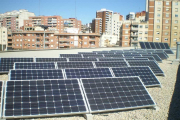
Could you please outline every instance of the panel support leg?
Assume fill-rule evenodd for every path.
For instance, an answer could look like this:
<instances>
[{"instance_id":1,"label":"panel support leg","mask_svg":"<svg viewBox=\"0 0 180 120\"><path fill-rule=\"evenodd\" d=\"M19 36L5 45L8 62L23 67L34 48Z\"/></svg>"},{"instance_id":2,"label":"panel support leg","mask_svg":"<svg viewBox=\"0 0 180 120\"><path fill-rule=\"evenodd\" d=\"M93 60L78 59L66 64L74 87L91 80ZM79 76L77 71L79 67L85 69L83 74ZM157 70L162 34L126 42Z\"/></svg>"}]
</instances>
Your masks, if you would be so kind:
<instances>
[{"instance_id":1,"label":"panel support leg","mask_svg":"<svg viewBox=\"0 0 180 120\"><path fill-rule=\"evenodd\" d=\"M93 115L91 114L84 114L85 119L88 120L93 120Z\"/></svg>"}]
</instances>

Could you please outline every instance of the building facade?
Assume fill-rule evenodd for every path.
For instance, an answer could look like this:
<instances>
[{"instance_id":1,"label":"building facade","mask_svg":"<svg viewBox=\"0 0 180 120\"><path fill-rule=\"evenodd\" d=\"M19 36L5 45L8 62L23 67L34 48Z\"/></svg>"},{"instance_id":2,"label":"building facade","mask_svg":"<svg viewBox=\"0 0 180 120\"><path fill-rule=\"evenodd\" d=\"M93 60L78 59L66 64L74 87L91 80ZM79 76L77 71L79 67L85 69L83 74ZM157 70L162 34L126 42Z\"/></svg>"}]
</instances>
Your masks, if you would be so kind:
<instances>
[{"instance_id":1,"label":"building facade","mask_svg":"<svg viewBox=\"0 0 180 120\"><path fill-rule=\"evenodd\" d=\"M148 41L151 42L164 42L168 43L171 47L175 47L177 41L180 41L180 1L178 0L147 0L146 3L146 9L147 19L149 22L148 37Z\"/></svg>"},{"instance_id":2,"label":"building facade","mask_svg":"<svg viewBox=\"0 0 180 120\"><path fill-rule=\"evenodd\" d=\"M135 13L134 12L130 12L127 16L126 14L126 20L135 20Z\"/></svg>"},{"instance_id":3,"label":"building facade","mask_svg":"<svg viewBox=\"0 0 180 120\"><path fill-rule=\"evenodd\" d=\"M7 28L3 27L0 27L0 51L3 51L7 49Z\"/></svg>"}]
</instances>

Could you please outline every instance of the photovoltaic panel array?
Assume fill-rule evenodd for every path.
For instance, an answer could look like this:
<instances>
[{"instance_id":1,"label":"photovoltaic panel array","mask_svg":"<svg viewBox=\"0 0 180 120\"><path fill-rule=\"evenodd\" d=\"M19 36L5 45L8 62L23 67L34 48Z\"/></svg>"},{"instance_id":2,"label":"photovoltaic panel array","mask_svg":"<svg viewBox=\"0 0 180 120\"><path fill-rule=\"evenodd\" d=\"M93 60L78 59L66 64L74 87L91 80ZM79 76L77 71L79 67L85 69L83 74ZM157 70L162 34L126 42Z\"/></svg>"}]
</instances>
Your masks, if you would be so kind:
<instances>
[{"instance_id":1,"label":"photovoltaic panel array","mask_svg":"<svg viewBox=\"0 0 180 120\"><path fill-rule=\"evenodd\" d=\"M94 68L93 63L91 62L86 62L88 61L84 62L57 62L57 65L58 69L71 68Z\"/></svg>"},{"instance_id":2,"label":"photovoltaic panel array","mask_svg":"<svg viewBox=\"0 0 180 120\"><path fill-rule=\"evenodd\" d=\"M173 54L175 53L171 50L165 49L167 50L163 50L168 54Z\"/></svg>"},{"instance_id":3,"label":"photovoltaic panel array","mask_svg":"<svg viewBox=\"0 0 180 120\"><path fill-rule=\"evenodd\" d=\"M121 54L116 54L112 55L114 54L110 55L108 54L107 56L105 53L104 57L123 57L123 55Z\"/></svg>"},{"instance_id":4,"label":"photovoltaic panel array","mask_svg":"<svg viewBox=\"0 0 180 120\"><path fill-rule=\"evenodd\" d=\"M83 95L82 90L77 79L73 79L71 80L37 80L15 81L7 81L6 83L7 85L5 93L5 98L4 117L7 118L16 118L14 117L20 118L31 117L36 116L34 117L45 116L51 116L62 115L79 114L88 113L87 106Z\"/></svg>"},{"instance_id":5,"label":"photovoltaic panel array","mask_svg":"<svg viewBox=\"0 0 180 120\"><path fill-rule=\"evenodd\" d=\"M156 61L153 56L146 56L144 57L134 57L136 60L136 58L139 59L143 58L141 59L146 58L147 58L147 59Z\"/></svg>"},{"instance_id":6,"label":"photovoltaic panel array","mask_svg":"<svg viewBox=\"0 0 180 120\"><path fill-rule=\"evenodd\" d=\"M4 91L3 92L4 82L2 81L0 81L0 114L1 112L2 114L2 110L3 106L2 108L3 104L2 105L3 101L2 103L3 99L3 95ZM0 115L1 118L1 114Z\"/></svg>"},{"instance_id":7,"label":"photovoltaic panel array","mask_svg":"<svg viewBox=\"0 0 180 120\"><path fill-rule=\"evenodd\" d=\"M170 49L169 45L167 44L169 43L165 43L151 42L139 42L142 49Z\"/></svg>"},{"instance_id":8,"label":"photovoltaic panel array","mask_svg":"<svg viewBox=\"0 0 180 120\"><path fill-rule=\"evenodd\" d=\"M147 58L125 58L126 61L128 61L131 60L129 61L136 60L150 60Z\"/></svg>"},{"instance_id":9,"label":"photovoltaic panel array","mask_svg":"<svg viewBox=\"0 0 180 120\"><path fill-rule=\"evenodd\" d=\"M67 61L67 59L65 58L36 58L36 62L57 62L60 61L58 62L63 61Z\"/></svg>"},{"instance_id":10,"label":"photovoltaic panel array","mask_svg":"<svg viewBox=\"0 0 180 120\"><path fill-rule=\"evenodd\" d=\"M162 60L158 55L154 54L142 54L143 57L150 57L150 56L154 57L154 59L158 62L162 62Z\"/></svg>"},{"instance_id":11,"label":"photovoltaic panel array","mask_svg":"<svg viewBox=\"0 0 180 120\"><path fill-rule=\"evenodd\" d=\"M104 57L106 58L98 58L100 62L101 61L124 61L124 58L110 58Z\"/></svg>"},{"instance_id":12,"label":"photovoltaic panel array","mask_svg":"<svg viewBox=\"0 0 180 120\"><path fill-rule=\"evenodd\" d=\"M97 59L95 58L69 58L69 61L97 61Z\"/></svg>"},{"instance_id":13,"label":"photovoltaic panel array","mask_svg":"<svg viewBox=\"0 0 180 120\"><path fill-rule=\"evenodd\" d=\"M125 58L126 57L130 57L139 56L140 57L142 55L138 54L123 54Z\"/></svg>"},{"instance_id":14,"label":"photovoltaic panel array","mask_svg":"<svg viewBox=\"0 0 180 120\"><path fill-rule=\"evenodd\" d=\"M63 79L64 77L61 69L39 69L29 70L23 69L25 70L10 70L9 77L10 75L9 80L32 80L36 79L34 80L41 79Z\"/></svg>"},{"instance_id":15,"label":"photovoltaic panel array","mask_svg":"<svg viewBox=\"0 0 180 120\"><path fill-rule=\"evenodd\" d=\"M164 73L161 69L157 64L155 61L128 61L129 65L132 66L149 66L156 76L157 75L164 75Z\"/></svg>"},{"instance_id":16,"label":"photovoltaic panel array","mask_svg":"<svg viewBox=\"0 0 180 120\"><path fill-rule=\"evenodd\" d=\"M114 72L115 77L124 77L135 76L139 76L143 83L146 87L155 86L161 86L160 82L158 80L150 68L151 67L143 66L140 66L136 67L126 67L112 68L113 74Z\"/></svg>"},{"instance_id":17,"label":"photovoltaic panel array","mask_svg":"<svg viewBox=\"0 0 180 120\"><path fill-rule=\"evenodd\" d=\"M82 58L82 55L80 54L60 54L60 58L71 58L76 57L74 58L78 57L76 58Z\"/></svg>"},{"instance_id":18,"label":"photovoltaic panel array","mask_svg":"<svg viewBox=\"0 0 180 120\"><path fill-rule=\"evenodd\" d=\"M127 78L123 77L124 78L93 78L81 79L82 85L83 83L83 88L85 91L85 95L87 99L87 104L89 105L91 113L100 112L110 111L119 110L131 109L147 107L153 107L156 105L155 103L147 91L143 84L139 78L140 77L131 77Z\"/></svg>"},{"instance_id":19,"label":"photovoltaic panel array","mask_svg":"<svg viewBox=\"0 0 180 120\"><path fill-rule=\"evenodd\" d=\"M9 72L10 69L13 69L13 66L15 62L33 62L33 58L1 58L0 65L0 73L4 73Z\"/></svg>"},{"instance_id":20,"label":"photovoltaic panel array","mask_svg":"<svg viewBox=\"0 0 180 120\"><path fill-rule=\"evenodd\" d=\"M112 77L112 75L109 69L110 68L84 68L78 69L74 68L76 69L65 69L65 75L67 79L72 78L90 78L105 77Z\"/></svg>"},{"instance_id":21,"label":"photovoltaic panel array","mask_svg":"<svg viewBox=\"0 0 180 120\"><path fill-rule=\"evenodd\" d=\"M40 62L42 63L35 62L29 63L31 62L22 62L24 63L20 62L16 62L18 63L14 63L14 69L55 69L55 63L53 62Z\"/></svg>"},{"instance_id":22,"label":"photovoltaic panel array","mask_svg":"<svg viewBox=\"0 0 180 120\"><path fill-rule=\"evenodd\" d=\"M93 58L91 57L95 58L102 57L104 56L101 54L90 55L86 54L82 54L84 58L90 57Z\"/></svg>"},{"instance_id":23,"label":"photovoltaic panel array","mask_svg":"<svg viewBox=\"0 0 180 120\"><path fill-rule=\"evenodd\" d=\"M119 67L128 66L126 62L124 61L113 61L109 62L111 61L107 61L103 62L101 61L99 62L94 62L96 67L99 68L97 67L102 67L100 68L105 67Z\"/></svg>"},{"instance_id":24,"label":"photovoltaic panel array","mask_svg":"<svg viewBox=\"0 0 180 120\"><path fill-rule=\"evenodd\" d=\"M151 53L153 54L157 54L162 60L167 59L169 58L162 52L157 52L159 53L155 52L157 53Z\"/></svg>"}]
</instances>

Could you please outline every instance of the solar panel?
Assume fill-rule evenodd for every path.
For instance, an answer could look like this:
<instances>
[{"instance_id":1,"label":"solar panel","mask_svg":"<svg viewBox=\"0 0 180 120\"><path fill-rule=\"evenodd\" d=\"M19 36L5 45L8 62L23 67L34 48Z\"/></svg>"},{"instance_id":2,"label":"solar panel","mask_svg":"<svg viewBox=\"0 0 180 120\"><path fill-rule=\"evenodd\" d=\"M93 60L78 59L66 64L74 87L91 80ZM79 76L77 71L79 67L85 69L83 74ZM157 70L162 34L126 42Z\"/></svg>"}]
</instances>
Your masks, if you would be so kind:
<instances>
[{"instance_id":1,"label":"solar panel","mask_svg":"<svg viewBox=\"0 0 180 120\"><path fill-rule=\"evenodd\" d=\"M101 61L124 61L124 58L109 58L105 57L107 58L98 58L100 62Z\"/></svg>"},{"instance_id":2,"label":"solar panel","mask_svg":"<svg viewBox=\"0 0 180 120\"><path fill-rule=\"evenodd\" d=\"M65 69L65 74L66 78L90 78L105 77L112 77L112 75L109 69L110 68L83 68L79 69Z\"/></svg>"},{"instance_id":3,"label":"solar panel","mask_svg":"<svg viewBox=\"0 0 180 120\"><path fill-rule=\"evenodd\" d=\"M141 54L123 54L125 58L126 57L132 57L137 56L141 56Z\"/></svg>"},{"instance_id":4,"label":"solar panel","mask_svg":"<svg viewBox=\"0 0 180 120\"><path fill-rule=\"evenodd\" d=\"M97 61L97 59L95 58L69 58L69 61Z\"/></svg>"},{"instance_id":5,"label":"solar panel","mask_svg":"<svg viewBox=\"0 0 180 120\"><path fill-rule=\"evenodd\" d=\"M78 54L86 54L93 55L97 53L89 52L78 52Z\"/></svg>"},{"instance_id":6,"label":"solar panel","mask_svg":"<svg viewBox=\"0 0 180 120\"><path fill-rule=\"evenodd\" d=\"M133 109L137 108L150 107L155 107L156 104L155 103L151 97L143 84L139 78L140 77L123 77L121 78L93 78L95 79L89 78L85 79L81 79L84 91L85 91L85 96L87 99L87 103L90 108L90 112L92 113L99 112L111 111L120 110Z\"/></svg>"},{"instance_id":7,"label":"solar panel","mask_svg":"<svg viewBox=\"0 0 180 120\"><path fill-rule=\"evenodd\" d=\"M104 54L104 57L123 57L123 55L121 54L116 54L112 55L114 54L111 55L107 54L109 55Z\"/></svg>"},{"instance_id":8,"label":"solar panel","mask_svg":"<svg viewBox=\"0 0 180 120\"><path fill-rule=\"evenodd\" d=\"M165 50L164 51L168 54L174 54L174 53L170 48L169 50L167 49Z\"/></svg>"},{"instance_id":9,"label":"solar panel","mask_svg":"<svg viewBox=\"0 0 180 120\"><path fill-rule=\"evenodd\" d=\"M3 106L2 108L3 104L3 95L4 91L3 86L4 88L4 82L2 81L0 81L0 113L1 113L3 112L2 111ZM1 117L1 115L2 114L0 114L0 119Z\"/></svg>"},{"instance_id":10,"label":"solar panel","mask_svg":"<svg viewBox=\"0 0 180 120\"><path fill-rule=\"evenodd\" d=\"M13 69L14 62L33 62L33 58L1 58L0 65L0 73L5 73L9 72L10 69Z\"/></svg>"},{"instance_id":11,"label":"solar panel","mask_svg":"<svg viewBox=\"0 0 180 120\"><path fill-rule=\"evenodd\" d=\"M81 87L80 86L79 80L75 79L71 79L73 80L37 80L15 81L6 81L6 85L7 85L5 93L5 98L4 114L3 118L21 118L47 116L65 115L78 114L83 114L88 113L87 105L86 104Z\"/></svg>"},{"instance_id":12,"label":"solar panel","mask_svg":"<svg viewBox=\"0 0 180 120\"><path fill-rule=\"evenodd\" d=\"M150 42L144 42L144 43L146 47L146 49L151 49L151 47L149 43Z\"/></svg>"},{"instance_id":13,"label":"solar panel","mask_svg":"<svg viewBox=\"0 0 180 120\"><path fill-rule=\"evenodd\" d=\"M36 62L52 62L63 61L67 61L67 59L65 58L36 58Z\"/></svg>"},{"instance_id":14,"label":"solar panel","mask_svg":"<svg viewBox=\"0 0 180 120\"><path fill-rule=\"evenodd\" d=\"M157 49L161 49L161 48L158 42L153 43L155 44L156 48Z\"/></svg>"},{"instance_id":15,"label":"solar panel","mask_svg":"<svg viewBox=\"0 0 180 120\"><path fill-rule=\"evenodd\" d=\"M150 45L152 49L156 49L156 47L154 43L152 42L150 42Z\"/></svg>"},{"instance_id":16,"label":"solar panel","mask_svg":"<svg viewBox=\"0 0 180 120\"><path fill-rule=\"evenodd\" d=\"M142 54L143 57L148 57L153 56L156 61L158 62L162 62L162 60L158 55L154 54Z\"/></svg>"},{"instance_id":17,"label":"solar panel","mask_svg":"<svg viewBox=\"0 0 180 120\"><path fill-rule=\"evenodd\" d=\"M125 58L126 61L132 60L130 61L135 60L150 60L147 58Z\"/></svg>"},{"instance_id":18,"label":"solar panel","mask_svg":"<svg viewBox=\"0 0 180 120\"><path fill-rule=\"evenodd\" d=\"M164 73L155 61L128 61L129 65L132 66L149 66L156 76L157 75L164 75Z\"/></svg>"},{"instance_id":19,"label":"solar panel","mask_svg":"<svg viewBox=\"0 0 180 120\"><path fill-rule=\"evenodd\" d=\"M60 54L60 58L69 58L76 57L74 58L78 57L76 58L82 58L82 55L80 54Z\"/></svg>"},{"instance_id":20,"label":"solar panel","mask_svg":"<svg viewBox=\"0 0 180 120\"><path fill-rule=\"evenodd\" d=\"M93 55L83 54L83 57L86 57L84 58L89 57L98 58L99 57L103 57L103 55L101 54L97 54Z\"/></svg>"},{"instance_id":21,"label":"solar panel","mask_svg":"<svg viewBox=\"0 0 180 120\"><path fill-rule=\"evenodd\" d=\"M93 63L91 62L57 62L57 65L58 69L71 68L94 68Z\"/></svg>"},{"instance_id":22,"label":"solar panel","mask_svg":"<svg viewBox=\"0 0 180 120\"><path fill-rule=\"evenodd\" d=\"M58 69L41 69L29 70L23 69L25 70L10 70L9 75L9 80L26 80L41 79L62 79L64 78L62 70L60 69L56 70Z\"/></svg>"},{"instance_id":23,"label":"solar panel","mask_svg":"<svg viewBox=\"0 0 180 120\"><path fill-rule=\"evenodd\" d=\"M169 58L162 52L156 52L151 54L156 54L163 60Z\"/></svg>"},{"instance_id":24,"label":"solar panel","mask_svg":"<svg viewBox=\"0 0 180 120\"><path fill-rule=\"evenodd\" d=\"M33 62L35 63L31 62L33 63L29 62L17 62L15 63L14 64L14 69L55 69L55 63L53 62L40 62L42 63L35 62L37 63Z\"/></svg>"},{"instance_id":25,"label":"solar panel","mask_svg":"<svg viewBox=\"0 0 180 120\"><path fill-rule=\"evenodd\" d=\"M139 42L140 45L142 49L146 49L146 47L144 43L145 42Z\"/></svg>"},{"instance_id":26,"label":"solar panel","mask_svg":"<svg viewBox=\"0 0 180 120\"><path fill-rule=\"evenodd\" d=\"M159 44L162 49L166 49L163 43L159 43Z\"/></svg>"},{"instance_id":27,"label":"solar panel","mask_svg":"<svg viewBox=\"0 0 180 120\"><path fill-rule=\"evenodd\" d=\"M117 67L128 66L126 62L124 61L116 61L106 62L108 61L104 62L100 61L101 62L94 62L96 67Z\"/></svg>"},{"instance_id":28,"label":"solar panel","mask_svg":"<svg viewBox=\"0 0 180 120\"><path fill-rule=\"evenodd\" d=\"M153 56L147 56L143 57L133 57L136 58L142 59L140 58L144 59L142 58L147 58L147 59L156 61Z\"/></svg>"},{"instance_id":29,"label":"solar panel","mask_svg":"<svg viewBox=\"0 0 180 120\"><path fill-rule=\"evenodd\" d=\"M113 74L114 72L115 77L119 77L138 76L140 77L143 83L146 87L159 86L161 86L160 82L158 80L150 68L151 67L143 66L140 66L136 67L126 67L112 68Z\"/></svg>"},{"instance_id":30,"label":"solar panel","mask_svg":"<svg viewBox=\"0 0 180 120\"><path fill-rule=\"evenodd\" d=\"M169 45L167 44L169 43L164 43L164 45L166 49L170 49Z\"/></svg>"}]
</instances>

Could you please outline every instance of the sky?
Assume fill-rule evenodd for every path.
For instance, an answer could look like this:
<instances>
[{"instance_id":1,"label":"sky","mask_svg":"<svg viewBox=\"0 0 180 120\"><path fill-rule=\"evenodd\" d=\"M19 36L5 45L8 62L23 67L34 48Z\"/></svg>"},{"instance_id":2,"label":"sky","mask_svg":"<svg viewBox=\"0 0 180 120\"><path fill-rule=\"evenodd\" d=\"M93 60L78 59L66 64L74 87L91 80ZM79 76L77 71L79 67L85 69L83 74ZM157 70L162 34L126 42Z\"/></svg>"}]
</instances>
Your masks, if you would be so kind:
<instances>
[{"instance_id":1,"label":"sky","mask_svg":"<svg viewBox=\"0 0 180 120\"><path fill-rule=\"evenodd\" d=\"M118 12L119 13L125 17L129 12L137 12L144 11L145 9L146 0L0 0L0 14L14 10L25 9L26 9L30 12L36 13L34 14L37 16L41 15L48 16L59 15L66 19L69 18L75 18L75 17L79 20L81 20L83 24L90 23L96 16L96 11L101 9L104 8L105 8L114 12Z\"/></svg>"}]
</instances>

